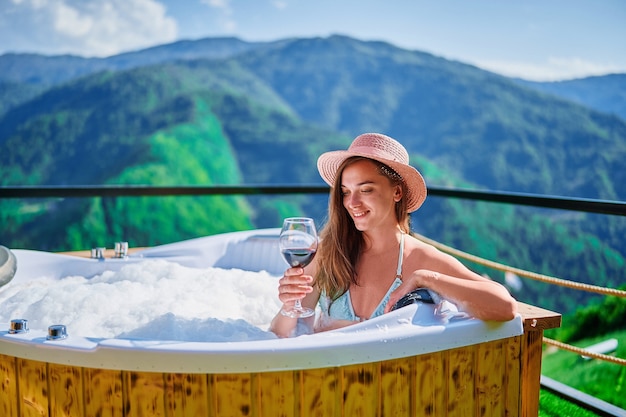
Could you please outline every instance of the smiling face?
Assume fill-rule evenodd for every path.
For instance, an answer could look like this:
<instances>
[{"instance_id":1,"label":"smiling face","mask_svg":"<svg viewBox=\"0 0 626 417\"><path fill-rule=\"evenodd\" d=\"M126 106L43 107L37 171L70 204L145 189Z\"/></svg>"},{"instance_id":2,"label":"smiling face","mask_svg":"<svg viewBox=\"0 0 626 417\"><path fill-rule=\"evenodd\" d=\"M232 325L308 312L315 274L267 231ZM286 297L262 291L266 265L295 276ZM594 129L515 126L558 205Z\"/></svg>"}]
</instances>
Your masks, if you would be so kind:
<instances>
[{"instance_id":1,"label":"smiling face","mask_svg":"<svg viewBox=\"0 0 626 417\"><path fill-rule=\"evenodd\" d=\"M377 164L370 160L362 159L348 165L343 171L341 177L341 192L344 207L354 222L356 228L363 232L375 230L380 227L395 227L398 223L395 207L402 197L402 186L392 184L389 178L382 174Z\"/></svg>"}]
</instances>

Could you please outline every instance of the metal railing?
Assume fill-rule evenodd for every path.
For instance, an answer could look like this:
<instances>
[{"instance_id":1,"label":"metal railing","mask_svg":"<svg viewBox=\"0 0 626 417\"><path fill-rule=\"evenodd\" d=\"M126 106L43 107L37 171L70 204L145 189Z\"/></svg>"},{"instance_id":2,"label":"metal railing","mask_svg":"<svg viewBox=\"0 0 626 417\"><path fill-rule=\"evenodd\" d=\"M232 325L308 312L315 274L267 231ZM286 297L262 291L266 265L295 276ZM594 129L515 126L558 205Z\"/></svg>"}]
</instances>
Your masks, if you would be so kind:
<instances>
[{"instance_id":1,"label":"metal railing","mask_svg":"<svg viewBox=\"0 0 626 417\"><path fill-rule=\"evenodd\" d=\"M0 199L7 198L65 198L88 197L145 196L169 196L234 195L308 194L319 194L328 193L330 187L323 185L253 185L177 186L121 185L82 186L8 186L0 187ZM569 210L612 215L626 216L626 202L607 200L562 197L523 193L459 189L429 186L428 191L430 196L446 197L556 209Z\"/></svg>"}]
</instances>

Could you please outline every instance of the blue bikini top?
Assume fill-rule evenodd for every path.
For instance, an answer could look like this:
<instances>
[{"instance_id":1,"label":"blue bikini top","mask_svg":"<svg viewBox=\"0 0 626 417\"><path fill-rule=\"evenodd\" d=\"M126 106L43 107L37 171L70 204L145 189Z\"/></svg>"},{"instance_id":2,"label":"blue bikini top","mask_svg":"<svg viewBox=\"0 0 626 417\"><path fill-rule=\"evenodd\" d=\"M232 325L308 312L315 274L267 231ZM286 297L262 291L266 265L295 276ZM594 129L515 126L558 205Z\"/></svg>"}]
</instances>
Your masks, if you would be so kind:
<instances>
[{"instance_id":1,"label":"blue bikini top","mask_svg":"<svg viewBox=\"0 0 626 417\"><path fill-rule=\"evenodd\" d=\"M354 321L361 321L382 315L389 299L390 294L402 284L402 268L404 245L404 240L405 234L402 232L396 275L394 280L386 294L380 302L377 307L369 318L362 318L357 316L353 309L349 289L334 301L323 291L320 295L319 303L322 313L322 315L333 319L340 319Z\"/></svg>"}]
</instances>

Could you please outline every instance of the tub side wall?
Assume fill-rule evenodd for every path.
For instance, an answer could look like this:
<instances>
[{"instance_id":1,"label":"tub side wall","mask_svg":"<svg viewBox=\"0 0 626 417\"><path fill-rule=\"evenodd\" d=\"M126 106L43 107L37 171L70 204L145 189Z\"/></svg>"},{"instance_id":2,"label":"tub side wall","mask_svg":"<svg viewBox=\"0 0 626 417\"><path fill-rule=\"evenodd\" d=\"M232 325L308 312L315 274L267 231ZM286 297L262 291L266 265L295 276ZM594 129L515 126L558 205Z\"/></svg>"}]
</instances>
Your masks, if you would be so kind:
<instances>
[{"instance_id":1,"label":"tub side wall","mask_svg":"<svg viewBox=\"0 0 626 417\"><path fill-rule=\"evenodd\" d=\"M87 416L128 417L151 415L172 416L246 416L319 416L350 415L373 416L519 416L521 412L521 395L539 395L521 387L523 362L521 357L524 335L490 342L406 358L340 367L263 373L223 374L182 374L105 370L59 365L17 358L0 354L1 415L8 417L28 415L58 416L75 415Z\"/></svg>"}]
</instances>

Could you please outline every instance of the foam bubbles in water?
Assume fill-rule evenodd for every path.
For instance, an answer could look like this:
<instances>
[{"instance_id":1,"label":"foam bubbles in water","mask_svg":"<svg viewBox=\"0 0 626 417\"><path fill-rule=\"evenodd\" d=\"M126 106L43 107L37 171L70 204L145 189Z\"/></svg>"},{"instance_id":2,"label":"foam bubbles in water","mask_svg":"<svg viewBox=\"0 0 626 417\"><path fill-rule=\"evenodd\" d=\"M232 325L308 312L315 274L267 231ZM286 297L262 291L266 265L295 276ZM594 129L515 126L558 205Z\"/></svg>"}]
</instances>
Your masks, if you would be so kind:
<instances>
[{"instance_id":1,"label":"foam bubbles in water","mask_svg":"<svg viewBox=\"0 0 626 417\"><path fill-rule=\"evenodd\" d=\"M207 342L238 341L267 339L276 337L267 330L272 319L281 306L277 292L277 278L265 272L254 272L232 269L207 268L203 269L191 268L162 260L151 260L126 265L119 272L108 271L89 279L79 276L71 276L58 280L43 278L12 286L8 285L0 289L0 322L8 324L11 319L21 318L28 319L30 330L47 331L48 325L65 324L70 336L102 338L135 338Z\"/></svg>"}]
</instances>

